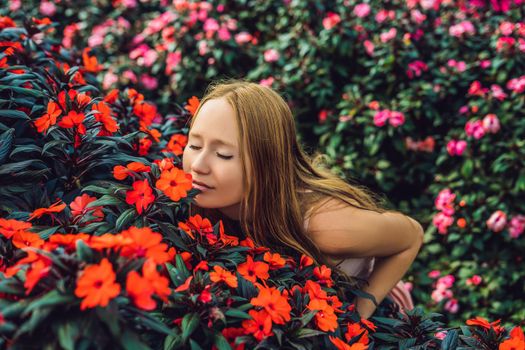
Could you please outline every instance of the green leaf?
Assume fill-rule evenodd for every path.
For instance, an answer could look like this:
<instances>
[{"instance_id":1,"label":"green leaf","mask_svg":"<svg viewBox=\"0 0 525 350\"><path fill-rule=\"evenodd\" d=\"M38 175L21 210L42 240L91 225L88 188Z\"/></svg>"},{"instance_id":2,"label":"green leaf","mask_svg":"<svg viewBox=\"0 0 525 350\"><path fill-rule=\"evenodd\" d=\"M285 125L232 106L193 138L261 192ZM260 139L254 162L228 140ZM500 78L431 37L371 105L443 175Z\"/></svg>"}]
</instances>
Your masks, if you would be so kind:
<instances>
[{"instance_id":1,"label":"green leaf","mask_svg":"<svg viewBox=\"0 0 525 350\"><path fill-rule=\"evenodd\" d=\"M326 334L325 332L317 330L305 328L301 328L297 333L297 337L299 338L303 338L315 336L318 336Z\"/></svg>"},{"instance_id":2,"label":"green leaf","mask_svg":"<svg viewBox=\"0 0 525 350\"><path fill-rule=\"evenodd\" d=\"M124 203L122 200L116 197L109 195L103 195L102 197L94 201L89 203L86 207L86 208L90 208L98 206L117 205Z\"/></svg>"},{"instance_id":3,"label":"green leaf","mask_svg":"<svg viewBox=\"0 0 525 350\"><path fill-rule=\"evenodd\" d=\"M24 316L32 312L37 309L42 308L60 305L63 304L69 304L73 303L76 299L73 295L66 294L62 294L56 289L49 292L45 295L37 300L32 302L27 308L24 312Z\"/></svg>"},{"instance_id":4,"label":"green leaf","mask_svg":"<svg viewBox=\"0 0 525 350\"><path fill-rule=\"evenodd\" d=\"M15 110L0 110L0 117L14 119L30 120L30 119L27 115L27 114L21 111Z\"/></svg>"},{"instance_id":5,"label":"green leaf","mask_svg":"<svg viewBox=\"0 0 525 350\"><path fill-rule=\"evenodd\" d=\"M232 308L228 309L227 309L224 314L227 316L236 318L245 319L252 319L252 317L247 313L238 309Z\"/></svg>"},{"instance_id":6,"label":"green leaf","mask_svg":"<svg viewBox=\"0 0 525 350\"><path fill-rule=\"evenodd\" d=\"M219 350L232 350L231 346L230 345L223 335L220 333L218 332L214 334L214 341L215 347Z\"/></svg>"},{"instance_id":7,"label":"green leaf","mask_svg":"<svg viewBox=\"0 0 525 350\"><path fill-rule=\"evenodd\" d=\"M0 91L6 90L10 90L16 93L18 93L24 95L28 95L34 97L44 97L46 96L44 92L37 90L10 86L0 85Z\"/></svg>"},{"instance_id":8,"label":"green leaf","mask_svg":"<svg viewBox=\"0 0 525 350\"><path fill-rule=\"evenodd\" d=\"M94 259L94 251L82 240L77 240L76 242L76 246L77 254L80 260L86 262L91 263Z\"/></svg>"},{"instance_id":9,"label":"green leaf","mask_svg":"<svg viewBox=\"0 0 525 350\"><path fill-rule=\"evenodd\" d=\"M14 131L16 130L11 128L3 132L0 136L0 164L2 164L7 160L8 156L11 151L13 145L14 137Z\"/></svg>"},{"instance_id":10,"label":"green leaf","mask_svg":"<svg viewBox=\"0 0 525 350\"><path fill-rule=\"evenodd\" d=\"M459 337L458 332L455 330L449 330L446 335L446 336L442 341L441 346L441 350L454 350L457 348Z\"/></svg>"},{"instance_id":11,"label":"green leaf","mask_svg":"<svg viewBox=\"0 0 525 350\"><path fill-rule=\"evenodd\" d=\"M0 167L0 175L4 175L12 173L15 173L21 170L26 170L29 166L33 164L37 164L43 166L47 168L46 164L42 161L37 159L33 159L29 160L23 161L18 162L5 164L1 166Z\"/></svg>"},{"instance_id":12,"label":"green leaf","mask_svg":"<svg viewBox=\"0 0 525 350\"><path fill-rule=\"evenodd\" d=\"M117 218L117 219L115 223L115 230L120 231L136 218L137 213L135 209L136 208L130 208L126 210Z\"/></svg>"},{"instance_id":13,"label":"green leaf","mask_svg":"<svg viewBox=\"0 0 525 350\"><path fill-rule=\"evenodd\" d=\"M58 339L60 346L66 350L75 350L75 342L80 333L78 328L78 324L74 322L62 322L58 328Z\"/></svg>"},{"instance_id":14,"label":"green leaf","mask_svg":"<svg viewBox=\"0 0 525 350\"><path fill-rule=\"evenodd\" d=\"M189 313L184 316L181 323L182 336L183 342L186 342L188 338L196 329L199 324L199 319L200 321L199 315L196 313Z\"/></svg>"},{"instance_id":15,"label":"green leaf","mask_svg":"<svg viewBox=\"0 0 525 350\"><path fill-rule=\"evenodd\" d=\"M137 334L133 333L129 330L126 330L123 335L119 338L121 344L124 349L129 350L150 350L151 348L142 342Z\"/></svg>"}]
</instances>

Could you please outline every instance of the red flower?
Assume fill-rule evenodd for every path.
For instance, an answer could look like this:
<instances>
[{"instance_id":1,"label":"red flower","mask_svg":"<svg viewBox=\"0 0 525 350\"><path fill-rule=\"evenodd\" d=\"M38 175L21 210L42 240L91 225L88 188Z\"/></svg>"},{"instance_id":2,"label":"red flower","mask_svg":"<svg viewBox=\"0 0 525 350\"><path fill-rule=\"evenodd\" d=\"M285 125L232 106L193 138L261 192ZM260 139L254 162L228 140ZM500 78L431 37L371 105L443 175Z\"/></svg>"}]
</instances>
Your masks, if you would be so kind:
<instances>
[{"instance_id":1,"label":"red flower","mask_svg":"<svg viewBox=\"0 0 525 350\"><path fill-rule=\"evenodd\" d=\"M137 307L146 310L151 310L155 309L156 305L155 301L152 297L154 291L152 287L145 278L141 277L137 271L130 271L127 276L126 283L126 290L129 296Z\"/></svg>"},{"instance_id":2,"label":"red flower","mask_svg":"<svg viewBox=\"0 0 525 350\"><path fill-rule=\"evenodd\" d=\"M334 310L325 300L317 299L313 299L308 304L307 308L311 310L317 310L317 312L314 317L315 317L315 322L318 328L326 332L334 332L338 328L337 317L334 312Z\"/></svg>"},{"instance_id":3,"label":"red flower","mask_svg":"<svg viewBox=\"0 0 525 350\"><path fill-rule=\"evenodd\" d=\"M272 328L272 320L268 314L265 310L257 311L252 309L248 312L252 319L243 321L242 326L247 334L252 334L256 340L260 342L265 338L273 335Z\"/></svg>"},{"instance_id":4,"label":"red flower","mask_svg":"<svg viewBox=\"0 0 525 350\"><path fill-rule=\"evenodd\" d=\"M192 96L188 101L187 103L188 103L185 107L185 109L189 111L192 116L194 116L200 104L199 100L196 96Z\"/></svg>"},{"instance_id":5,"label":"red flower","mask_svg":"<svg viewBox=\"0 0 525 350\"><path fill-rule=\"evenodd\" d=\"M99 102L92 105L92 110L97 111L94 115L95 119L103 125L99 133L100 136L109 136L116 132L119 128L119 127L115 119L111 115L111 110L107 104L103 102Z\"/></svg>"},{"instance_id":6,"label":"red flower","mask_svg":"<svg viewBox=\"0 0 525 350\"><path fill-rule=\"evenodd\" d=\"M33 289L39 281L43 278L48 275L51 268L51 261L48 259L43 257L39 257L39 259L32 263L30 267L26 273L26 278L24 284L26 291L26 295L30 294Z\"/></svg>"},{"instance_id":7,"label":"red flower","mask_svg":"<svg viewBox=\"0 0 525 350\"><path fill-rule=\"evenodd\" d=\"M255 284L257 278L262 279L260 280L265 280L269 278L269 267L267 263L261 262L255 262L249 254L245 263L238 265L237 270L245 279Z\"/></svg>"},{"instance_id":8,"label":"red flower","mask_svg":"<svg viewBox=\"0 0 525 350\"><path fill-rule=\"evenodd\" d=\"M113 175L115 179L119 180L123 180L128 176L132 176L133 171L134 172L150 172L151 170L150 166L146 166L145 164L138 162L132 162L126 165L126 167L119 165L118 165L113 168Z\"/></svg>"},{"instance_id":9,"label":"red flower","mask_svg":"<svg viewBox=\"0 0 525 350\"><path fill-rule=\"evenodd\" d=\"M47 113L35 120L34 124L36 127L38 132L46 132L50 126L55 125L58 117L60 116L62 112L59 106L55 102L49 101L47 107Z\"/></svg>"},{"instance_id":10,"label":"red flower","mask_svg":"<svg viewBox=\"0 0 525 350\"><path fill-rule=\"evenodd\" d=\"M313 272L314 276L318 278L319 279L319 283L328 285L326 286L328 287L332 287L333 285L333 281L331 277L331 269L324 265L322 265L322 266L314 268Z\"/></svg>"},{"instance_id":11,"label":"red flower","mask_svg":"<svg viewBox=\"0 0 525 350\"><path fill-rule=\"evenodd\" d=\"M91 57L88 55L91 49L92 48L85 48L83 51L82 55L83 63L84 66L86 71L90 72L95 73L99 72L102 68L102 66L98 64L97 58L95 56Z\"/></svg>"},{"instance_id":12,"label":"red flower","mask_svg":"<svg viewBox=\"0 0 525 350\"><path fill-rule=\"evenodd\" d=\"M188 140L187 136L180 134L176 134L172 135L164 151L173 153L178 156L182 155L184 147L187 145L187 140Z\"/></svg>"},{"instance_id":13,"label":"red flower","mask_svg":"<svg viewBox=\"0 0 525 350\"><path fill-rule=\"evenodd\" d=\"M157 108L154 104L143 102L145 103L138 103L134 104L133 108L133 112L139 119L141 126L142 126L146 127L150 125L157 114Z\"/></svg>"},{"instance_id":14,"label":"red flower","mask_svg":"<svg viewBox=\"0 0 525 350\"><path fill-rule=\"evenodd\" d=\"M31 228L32 227L31 223L20 221L13 219L8 219L0 218L0 234L4 235L5 237L9 239L10 238L16 233L20 231L25 231Z\"/></svg>"},{"instance_id":15,"label":"red flower","mask_svg":"<svg viewBox=\"0 0 525 350\"><path fill-rule=\"evenodd\" d=\"M167 244L161 242L163 238L161 234L153 231L148 227L140 228L133 226L121 233L122 237L131 239L131 242L123 246L120 254L127 257L139 258L144 257L151 259L156 263L160 264L168 261L170 258Z\"/></svg>"},{"instance_id":16,"label":"red flower","mask_svg":"<svg viewBox=\"0 0 525 350\"><path fill-rule=\"evenodd\" d=\"M81 196L77 196L74 201L70 203L71 213L74 216L84 216L88 213L94 217L95 219L89 222L101 221L105 217L101 206L87 208L88 204L98 199L90 196L86 194L82 194Z\"/></svg>"},{"instance_id":17,"label":"red flower","mask_svg":"<svg viewBox=\"0 0 525 350\"><path fill-rule=\"evenodd\" d=\"M276 253L265 252L264 257L263 256L264 261L268 262L270 266L270 269L273 270L279 269L285 266L286 262L287 261L283 258L282 258L280 254Z\"/></svg>"},{"instance_id":18,"label":"red flower","mask_svg":"<svg viewBox=\"0 0 525 350\"><path fill-rule=\"evenodd\" d=\"M291 307L286 297L285 297L274 287L260 287L259 293L257 297L251 299L251 304L255 306L259 306L264 308L268 313L274 323L279 324L283 324L291 319Z\"/></svg>"},{"instance_id":19,"label":"red flower","mask_svg":"<svg viewBox=\"0 0 525 350\"><path fill-rule=\"evenodd\" d=\"M129 204L135 204L138 214L142 214L143 210L148 208L150 204L154 202L155 197L147 179L142 180L144 181L135 181L132 186L133 186L133 190L127 191L126 196L126 202Z\"/></svg>"},{"instance_id":20,"label":"red flower","mask_svg":"<svg viewBox=\"0 0 525 350\"><path fill-rule=\"evenodd\" d=\"M83 113L78 113L75 111L71 111L57 124L60 126L64 128L72 128L77 127L78 133L82 135L86 134L86 129L83 123L85 116Z\"/></svg>"},{"instance_id":21,"label":"red flower","mask_svg":"<svg viewBox=\"0 0 525 350\"><path fill-rule=\"evenodd\" d=\"M361 343L355 343L351 345L345 343L342 339L331 336L329 336L330 341L335 345L338 350L366 350L367 346Z\"/></svg>"},{"instance_id":22,"label":"red flower","mask_svg":"<svg viewBox=\"0 0 525 350\"><path fill-rule=\"evenodd\" d=\"M209 277L210 275L210 280L213 282L223 282L227 284L229 286L233 288L237 288L238 284L237 278L235 275L219 266L220 265L215 265L214 268L214 272L210 272Z\"/></svg>"}]
</instances>

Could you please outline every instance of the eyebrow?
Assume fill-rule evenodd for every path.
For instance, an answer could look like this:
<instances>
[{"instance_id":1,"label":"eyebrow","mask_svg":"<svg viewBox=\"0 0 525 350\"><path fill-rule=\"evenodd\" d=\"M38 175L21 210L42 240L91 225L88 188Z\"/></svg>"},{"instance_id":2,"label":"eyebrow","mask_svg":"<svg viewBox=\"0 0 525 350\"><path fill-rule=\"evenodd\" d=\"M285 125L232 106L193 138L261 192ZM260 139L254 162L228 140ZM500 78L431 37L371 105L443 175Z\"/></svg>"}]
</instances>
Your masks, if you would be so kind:
<instances>
[{"instance_id":1,"label":"eyebrow","mask_svg":"<svg viewBox=\"0 0 525 350\"><path fill-rule=\"evenodd\" d=\"M219 144L229 146L235 148L236 146L228 142L218 139L212 139L211 142L213 144ZM198 134L199 133L190 132L189 136L202 139L203 138L202 135Z\"/></svg>"}]
</instances>

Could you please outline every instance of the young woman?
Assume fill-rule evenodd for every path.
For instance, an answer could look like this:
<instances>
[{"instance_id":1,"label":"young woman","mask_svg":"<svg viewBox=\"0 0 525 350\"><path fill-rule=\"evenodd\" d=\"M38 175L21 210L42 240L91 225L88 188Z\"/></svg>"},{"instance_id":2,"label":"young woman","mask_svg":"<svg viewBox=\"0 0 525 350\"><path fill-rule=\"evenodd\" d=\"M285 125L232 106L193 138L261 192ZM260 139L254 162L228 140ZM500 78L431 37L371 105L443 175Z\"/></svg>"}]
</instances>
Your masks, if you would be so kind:
<instances>
[{"instance_id":1,"label":"young woman","mask_svg":"<svg viewBox=\"0 0 525 350\"><path fill-rule=\"evenodd\" d=\"M412 300L401 279L417 255L423 241L423 229L418 222L399 212L387 211L379 205L373 194L361 187L349 184L319 164L319 157L313 159L306 155L296 139L295 121L289 107L280 95L271 89L254 83L236 80L211 84L191 121L188 142L183 155L183 170L192 175L194 187L200 189L191 210L192 214L199 213L213 220L222 219L228 227L238 226L243 234L251 238L257 243L282 252L294 252L311 256L315 261L339 269L347 275L368 279L368 284L362 290L374 296L379 304L388 295L402 310L413 308ZM369 318L377 308L370 299L358 297L356 301L357 310L363 318Z\"/></svg>"}]
</instances>

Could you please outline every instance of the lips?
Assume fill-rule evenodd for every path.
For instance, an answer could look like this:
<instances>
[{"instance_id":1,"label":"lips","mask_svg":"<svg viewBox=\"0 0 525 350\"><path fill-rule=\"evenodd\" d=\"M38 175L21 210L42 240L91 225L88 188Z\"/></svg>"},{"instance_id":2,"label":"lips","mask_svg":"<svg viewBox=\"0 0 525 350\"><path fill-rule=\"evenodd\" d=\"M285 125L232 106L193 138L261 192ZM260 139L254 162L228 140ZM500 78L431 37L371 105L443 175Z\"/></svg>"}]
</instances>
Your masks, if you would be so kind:
<instances>
[{"instance_id":1,"label":"lips","mask_svg":"<svg viewBox=\"0 0 525 350\"><path fill-rule=\"evenodd\" d=\"M211 187L204 183L194 180L193 179L193 183L194 183L201 186L205 187L209 189L213 189L213 187Z\"/></svg>"}]
</instances>

